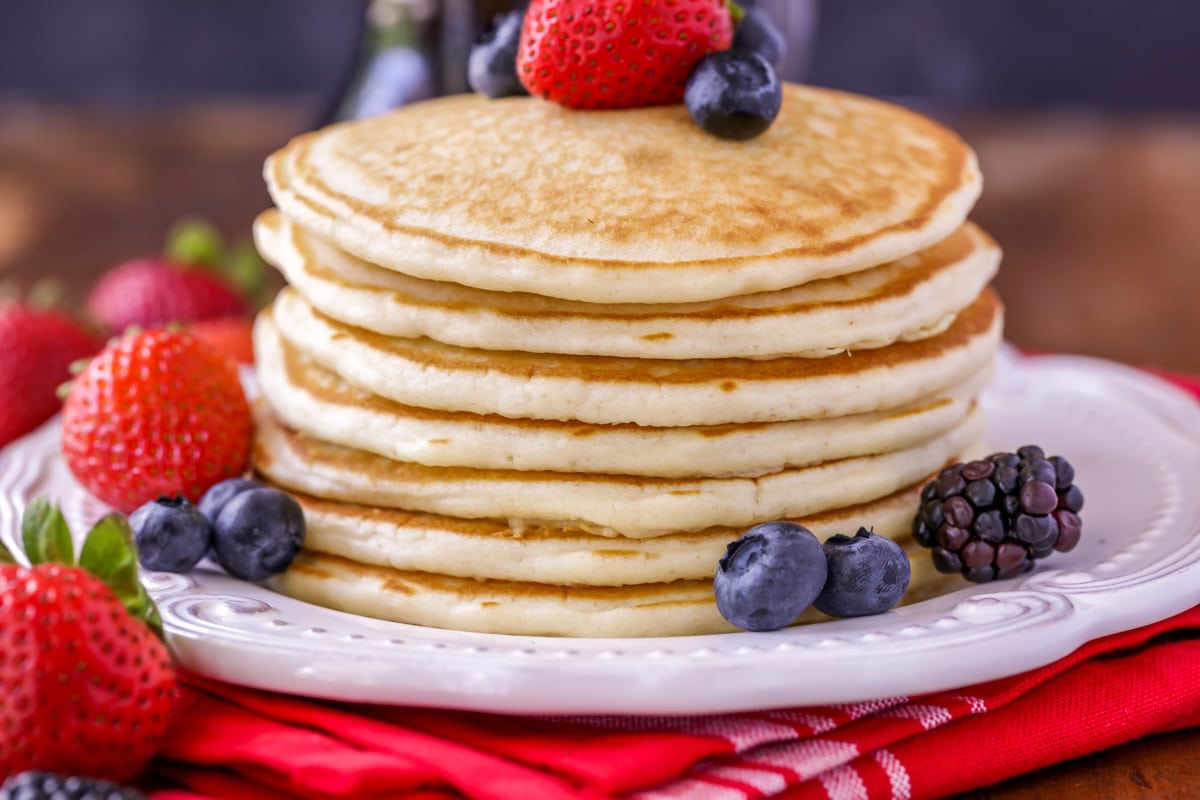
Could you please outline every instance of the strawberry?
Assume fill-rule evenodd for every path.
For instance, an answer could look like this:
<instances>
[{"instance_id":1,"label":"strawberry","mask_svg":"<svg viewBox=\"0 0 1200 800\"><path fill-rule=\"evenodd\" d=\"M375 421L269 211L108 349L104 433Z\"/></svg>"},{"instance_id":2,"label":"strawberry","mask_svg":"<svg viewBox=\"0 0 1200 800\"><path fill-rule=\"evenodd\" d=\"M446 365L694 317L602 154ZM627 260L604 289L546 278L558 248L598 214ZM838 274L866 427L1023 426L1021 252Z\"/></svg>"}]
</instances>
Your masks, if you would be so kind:
<instances>
[{"instance_id":1,"label":"strawberry","mask_svg":"<svg viewBox=\"0 0 1200 800\"><path fill-rule=\"evenodd\" d=\"M193 336L205 342L233 358L239 364L250 365L254 363L253 336L253 322L243 317L230 317L220 319L199 321L187 325L184 329Z\"/></svg>"},{"instance_id":2,"label":"strawberry","mask_svg":"<svg viewBox=\"0 0 1200 800\"><path fill-rule=\"evenodd\" d=\"M154 327L173 322L183 322L246 314L246 302L231 284L221 276L202 267L185 266L164 258L151 258L126 262L105 274L88 295L85 306L87 312L110 331L121 332L131 326Z\"/></svg>"},{"instance_id":3,"label":"strawberry","mask_svg":"<svg viewBox=\"0 0 1200 800\"><path fill-rule=\"evenodd\" d=\"M163 256L126 262L107 273L93 288L86 302L86 311L112 332L121 332L132 326L147 328L204 320L247 315L249 301L260 304L265 298L265 265L248 240L228 248L216 228L197 220L183 220L169 232Z\"/></svg>"},{"instance_id":4,"label":"strawberry","mask_svg":"<svg viewBox=\"0 0 1200 800\"><path fill-rule=\"evenodd\" d=\"M679 103L683 98L686 79L693 65L706 54L730 47L734 23L725 0L532 0L526 13L517 54L517 74L529 93L575 109L615 109Z\"/></svg>"},{"instance_id":5,"label":"strawberry","mask_svg":"<svg viewBox=\"0 0 1200 800\"><path fill-rule=\"evenodd\" d=\"M234 360L183 331L159 330L132 333L118 340L90 362L72 384L62 412L62 448L67 465L80 483L96 497L126 513L157 497L182 494L195 504L209 487L224 479L242 474L248 462L253 423Z\"/></svg>"},{"instance_id":6,"label":"strawberry","mask_svg":"<svg viewBox=\"0 0 1200 800\"><path fill-rule=\"evenodd\" d=\"M41 498L28 505L22 521L22 538L31 566L19 566L11 551L0 545L0 710L0 780L29 769L88 775L121 782L133 778L156 751L169 723L179 687L169 654L160 636L162 627L153 603L139 582L136 554L127 521L117 513L99 521L85 539L76 565L71 535L59 510Z\"/></svg>"},{"instance_id":7,"label":"strawberry","mask_svg":"<svg viewBox=\"0 0 1200 800\"><path fill-rule=\"evenodd\" d=\"M90 355L99 350L99 341L65 314L14 303L0 304L0 400L0 447L30 431L56 413L61 404L55 393L59 385L69 379L71 363Z\"/></svg>"}]
</instances>

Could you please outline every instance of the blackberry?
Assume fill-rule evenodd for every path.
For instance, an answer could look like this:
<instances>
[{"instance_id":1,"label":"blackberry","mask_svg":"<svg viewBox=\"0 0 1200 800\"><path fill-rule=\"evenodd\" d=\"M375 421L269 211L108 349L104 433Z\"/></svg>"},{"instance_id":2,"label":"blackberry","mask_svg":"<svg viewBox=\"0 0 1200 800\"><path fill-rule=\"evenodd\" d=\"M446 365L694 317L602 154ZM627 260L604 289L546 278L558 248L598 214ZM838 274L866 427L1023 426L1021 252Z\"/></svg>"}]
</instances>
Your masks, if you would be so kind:
<instances>
[{"instance_id":1,"label":"blackberry","mask_svg":"<svg viewBox=\"0 0 1200 800\"><path fill-rule=\"evenodd\" d=\"M943 573L960 573L973 583L1015 576L1033 568L1034 562L1053 553L1073 550L1080 539L1082 524L1078 514L1083 504L1083 494L1073 482L1076 474L1070 463L1060 456L1047 457L1041 447L1028 445L1013 453L995 453L984 459L948 466L922 488L920 507L913 521L912 534L921 546L932 549L934 566Z\"/></svg>"},{"instance_id":2,"label":"blackberry","mask_svg":"<svg viewBox=\"0 0 1200 800\"><path fill-rule=\"evenodd\" d=\"M12 776L0 786L0 800L146 800L146 796L140 791L95 778L80 776L66 776L51 772L31 770Z\"/></svg>"}]
</instances>

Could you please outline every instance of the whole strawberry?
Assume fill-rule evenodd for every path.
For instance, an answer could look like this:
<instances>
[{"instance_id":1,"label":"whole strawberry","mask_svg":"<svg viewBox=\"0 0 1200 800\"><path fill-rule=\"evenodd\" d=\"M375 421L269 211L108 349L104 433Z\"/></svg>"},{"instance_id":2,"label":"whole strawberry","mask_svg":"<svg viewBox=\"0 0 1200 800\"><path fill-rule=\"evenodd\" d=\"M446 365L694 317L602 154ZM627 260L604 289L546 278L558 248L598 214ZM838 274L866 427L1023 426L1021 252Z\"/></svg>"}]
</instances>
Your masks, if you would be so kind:
<instances>
[{"instance_id":1,"label":"whole strawberry","mask_svg":"<svg viewBox=\"0 0 1200 800\"><path fill-rule=\"evenodd\" d=\"M126 262L105 274L92 290L85 303L87 313L110 331L121 332L132 326L153 327L173 322L186 322L246 314L247 308L245 300L225 278L203 267L183 265L164 258L151 258Z\"/></svg>"},{"instance_id":2,"label":"whole strawberry","mask_svg":"<svg viewBox=\"0 0 1200 800\"><path fill-rule=\"evenodd\" d=\"M212 484L242 474L249 459L253 421L233 360L185 332L162 330L132 333L116 341L93 360L72 384L62 412L62 447L66 463L79 482L96 497L125 513L156 497L182 494L195 504Z\"/></svg>"},{"instance_id":3,"label":"whole strawberry","mask_svg":"<svg viewBox=\"0 0 1200 800\"><path fill-rule=\"evenodd\" d=\"M0 304L0 436L0 447L30 431L56 413L62 403L56 395L57 388L70 377L70 364L99 350L99 342L72 319L59 312L34 308L16 303Z\"/></svg>"},{"instance_id":4,"label":"whole strawberry","mask_svg":"<svg viewBox=\"0 0 1200 800\"><path fill-rule=\"evenodd\" d=\"M517 55L517 74L529 93L566 106L581 109L615 109L679 103L683 99L686 80L693 65L706 54L730 47L734 24L725 0L531 0L523 25Z\"/></svg>"},{"instance_id":5,"label":"whole strawberry","mask_svg":"<svg viewBox=\"0 0 1200 800\"><path fill-rule=\"evenodd\" d=\"M58 510L41 498L26 508L21 534L31 566L19 566L10 550L0 545L0 677L0 779L32 769L93 776L114 781L129 781L155 753L166 731L177 694L177 681L169 654L160 637L160 624L155 607L139 582L132 537L125 519L116 513L105 517L87 534L76 565L71 534Z\"/></svg>"}]
</instances>

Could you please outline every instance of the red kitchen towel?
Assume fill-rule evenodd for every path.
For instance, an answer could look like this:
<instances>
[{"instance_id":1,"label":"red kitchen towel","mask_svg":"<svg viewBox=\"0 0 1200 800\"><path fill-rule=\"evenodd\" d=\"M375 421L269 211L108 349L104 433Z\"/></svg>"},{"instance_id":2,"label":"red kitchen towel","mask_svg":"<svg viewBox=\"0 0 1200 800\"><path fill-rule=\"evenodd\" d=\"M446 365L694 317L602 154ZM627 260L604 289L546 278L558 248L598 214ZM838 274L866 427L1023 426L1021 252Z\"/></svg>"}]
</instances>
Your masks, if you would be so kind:
<instances>
[{"instance_id":1,"label":"red kitchen towel","mask_svg":"<svg viewBox=\"0 0 1200 800\"><path fill-rule=\"evenodd\" d=\"M154 800L318 800L322 798L433 800L460 798L495 800L627 798L631 800L745 800L768 797L838 800L914 799L944 797L1148 735L1200 725L1200 610L1199 606L1165 621L1093 641L1058 662L1018 676L922 697L894 697L864 703L700 717L587 717L536 719L453 711L343 704L276 695L187 676L183 709L149 775L156 785L178 787L153 792ZM1200 379L1169 378L1200 396Z\"/></svg>"},{"instance_id":2,"label":"red kitchen towel","mask_svg":"<svg viewBox=\"0 0 1200 800\"><path fill-rule=\"evenodd\" d=\"M1200 724L1200 610L1199 606L1174 618L1089 643L1063 660L1025 674L967 688L914 698L896 697L864 703L713 716L660 718L598 717L531 719L464 712L340 704L289 697L188 677L184 709L154 765L154 777L185 789L157 791L155 800L341 798L426 800L461 797L491 800L629 798L633 800L737 800L775 796L823 800L942 797L1148 735Z\"/></svg>"}]
</instances>

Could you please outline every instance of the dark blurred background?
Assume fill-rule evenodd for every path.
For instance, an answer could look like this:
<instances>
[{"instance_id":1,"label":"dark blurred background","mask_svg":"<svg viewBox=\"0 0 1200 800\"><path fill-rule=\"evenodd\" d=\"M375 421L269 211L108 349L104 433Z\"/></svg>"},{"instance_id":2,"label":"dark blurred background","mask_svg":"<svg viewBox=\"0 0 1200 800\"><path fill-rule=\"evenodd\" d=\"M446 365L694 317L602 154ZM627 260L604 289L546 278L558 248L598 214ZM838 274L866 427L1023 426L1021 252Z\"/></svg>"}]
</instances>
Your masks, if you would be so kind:
<instances>
[{"instance_id":1,"label":"dark blurred background","mask_svg":"<svg viewBox=\"0 0 1200 800\"><path fill-rule=\"evenodd\" d=\"M798 42L789 65L791 76L868 94L917 99L947 109L1103 108L1108 109L1188 109L1200 106L1200 4L1190 0L1009 0L1002 2L964 2L957 0L828 0L758 0L796 33L820 32L812 42ZM355 0L49 0L0 0L0 93L55 102L162 103L225 95L273 99L284 95L319 102L337 89L361 33L364 4ZM403 0L419 14L440 7L460 16L504 3L463 0Z\"/></svg>"},{"instance_id":2,"label":"dark blurred background","mask_svg":"<svg viewBox=\"0 0 1200 800\"><path fill-rule=\"evenodd\" d=\"M1009 338L1029 348L1082 352L1200 372L1200 3L1190 0L904 0L760 0L786 29L792 44L786 71L791 78L895 99L939 117L959 130L979 152L987 183L975 216L1007 249L999 286L1009 306ZM0 282L27 284L46 274L68 277L68 298L77 302L93 278L118 260L156 250L169 224L185 214L207 217L233 238L245 235L256 212L269 203L258 175L263 157L287 138L325 119L461 86L465 49L482 19L504 0L376 0L371 16L357 0L0 0Z\"/></svg>"}]
</instances>

